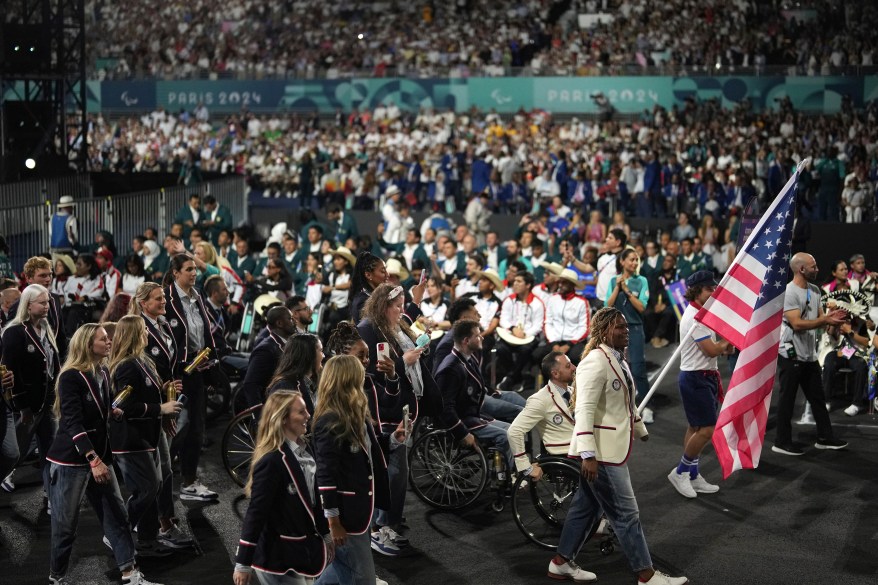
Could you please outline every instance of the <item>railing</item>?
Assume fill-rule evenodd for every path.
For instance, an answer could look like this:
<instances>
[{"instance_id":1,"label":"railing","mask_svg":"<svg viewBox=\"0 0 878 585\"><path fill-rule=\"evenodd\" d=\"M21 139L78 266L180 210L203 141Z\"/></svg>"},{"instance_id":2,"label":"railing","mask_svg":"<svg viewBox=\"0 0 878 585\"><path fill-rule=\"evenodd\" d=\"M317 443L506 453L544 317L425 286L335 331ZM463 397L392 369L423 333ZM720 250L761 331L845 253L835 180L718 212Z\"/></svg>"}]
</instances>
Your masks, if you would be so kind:
<instances>
[{"instance_id":1,"label":"railing","mask_svg":"<svg viewBox=\"0 0 878 585\"><path fill-rule=\"evenodd\" d=\"M25 181L0 185L0 207L11 207L27 205L40 204L47 200L55 202L62 196L69 195L75 198L87 198L92 196L93 192L87 175L74 175L56 178Z\"/></svg>"},{"instance_id":2,"label":"railing","mask_svg":"<svg viewBox=\"0 0 878 585\"><path fill-rule=\"evenodd\" d=\"M204 183L194 186L177 186L164 189L145 191L101 198L80 198L75 200L75 214L78 220L78 233L80 245L84 247L90 244L99 230L105 230L113 234L119 254L130 249L131 240L150 226L155 227L160 236L169 232L176 211L188 202L188 197L193 193L213 195L219 203L228 207L237 223L248 219L244 177L237 176ZM49 228L55 205L49 200L41 202L0 209L0 231L6 239L10 250L10 258L15 269L20 270L27 258L46 252L49 248L50 237Z\"/></svg>"},{"instance_id":3,"label":"railing","mask_svg":"<svg viewBox=\"0 0 878 585\"><path fill-rule=\"evenodd\" d=\"M399 78L418 79L442 77L458 78L481 77L568 77L663 76L679 77L754 76L758 77L775 76L861 76L878 74L878 66L830 66L827 71L810 70L804 65L782 65L744 66L726 64L684 65L663 64L656 66L644 66L634 62L615 64L610 66L586 65L575 67L546 64L539 67L505 67L497 65L428 67L422 68L390 66L378 72L374 68L341 70L330 68L319 68L307 73L295 70L272 74L254 71L232 71L218 72L202 70L186 75L148 74L142 71L120 72L98 68L89 72L89 77L94 80L109 81L149 80L154 81L195 80L309 80L367 78Z\"/></svg>"}]
</instances>

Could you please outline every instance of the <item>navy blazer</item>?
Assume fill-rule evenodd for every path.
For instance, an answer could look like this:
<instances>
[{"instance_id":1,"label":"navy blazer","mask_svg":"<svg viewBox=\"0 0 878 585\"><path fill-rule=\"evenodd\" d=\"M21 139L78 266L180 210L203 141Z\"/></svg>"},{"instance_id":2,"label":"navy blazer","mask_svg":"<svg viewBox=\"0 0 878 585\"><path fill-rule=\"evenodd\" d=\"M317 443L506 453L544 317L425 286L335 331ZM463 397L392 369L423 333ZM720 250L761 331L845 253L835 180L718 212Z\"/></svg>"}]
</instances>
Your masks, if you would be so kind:
<instances>
[{"instance_id":1,"label":"navy blazer","mask_svg":"<svg viewBox=\"0 0 878 585\"><path fill-rule=\"evenodd\" d=\"M165 290L168 323L177 348L176 359L176 364L183 366L188 364L196 355L189 355L187 340L188 336L188 323L184 309L175 284L172 282ZM211 357L215 357L216 344L210 322L205 305L199 293L193 289L193 293L197 296L197 305L202 322L204 334L204 339L200 349L208 346L214 352Z\"/></svg>"},{"instance_id":2,"label":"navy blazer","mask_svg":"<svg viewBox=\"0 0 878 585\"><path fill-rule=\"evenodd\" d=\"M366 385L367 394L373 393L377 406L377 415L376 422L380 420L381 424L396 426L402 419L402 409L404 404L409 404L410 414L414 421L419 415L436 416L442 411L441 393L431 373L429 354L422 354L420 360L424 392L420 400L416 399L411 382L407 376L402 354L396 351L396 343L390 343L390 354L394 362L398 381L396 386L377 370L377 343L387 341L382 333L364 318L356 328L369 350L369 367L368 372L375 386L374 390Z\"/></svg>"},{"instance_id":3,"label":"navy blazer","mask_svg":"<svg viewBox=\"0 0 878 585\"><path fill-rule=\"evenodd\" d=\"M279 391L296 391L300 393L307 410L309 414L313 416L315 406L311 396L312 388L316 393L316 386L308 378L296 380L287 380L281 379L270 386L265 393L266 398L270 394ZM310 432L310 419L307 427Z\"/></svg>"},{"instance_id":4,"label":"navy blazer","mask_svg":"<svg viewBox=\"0 0 878 585\"><path fill-rule=\"evenodd\" d=\"M242 387L242 391L248 407L263 403L265 399L265 394L267 387L273 376L286 342L278 335L273 332L252 351Z\"/></svg>"},{"instance_id":5,"label":"navy blazer","mask_svg":"<svg viewBox=\"0 0 878 585\"><path fill-rule=\"evenodd\" d=\"M317 576L325 569L327 557L323 536L329 533L328 526L316 492L309 492L305 476L297 459L285 442L279 450L266 454L254 466L250 504L245 515L235 561L240 564L275 574L283 574L291 571L307 577Z\"/></svg>"},{"instance_id":6,"label":"navy blazer","mask_svg":"<svg viewBox=\"0 0 878 585\"><path fill-rule=\"evenodd\" d=\"M111 418L109 422L111 447L114 454L133 452L154 451L159 441L162 417L160 409L165 397L162 388L162 380L141 361L137 358L124 361L114 370L112 378L114 397L126 386L132 386L132 392L120 407L126 413L118 420Z\"/></svg>"},{"instance_id":7,"label":"navy blazer","mask_svg":"<svg viewBox=\"0 0 878 585\"><path fill-rule=\"evenodd\" d=\"M12 409L17 412L28 408L34 413L40 413L45 406L51 407L54 400L54 383L60 368L58 352L47 355L40 340L39 335L30 323L10 326L3 332L2 339L3 353L1 363L14 373L14 387L12 391Z\"/></svg>"},{"instance_id":8,"label":"navy blazer","mask_svg":"<svg viewBox=\"0 0 878 585\"><path fill-rule=\"evenodd\" d=\"M177 347L176 340L164 318L159 321L158 328L153 325L150 319L144 318L148 335L146 352L152 360L160 377L162 382L166 382L170 380L174 379L174 371L176 364L176 359ZM159 328L163 328L166 335L170 336L171 342L171 348L166 344Z\"/></svg>"},{"instance_id":9,"label":"navy blazer","mask_svg":"<svg viewBox=\"0 0 878 585\"><path fill-rule=\"evenodd\" d=\"M63 326L63 321L61 311L61 304L55 294L49 293L49 311L47 317L48 321L55 336L56 344L60 354L59 362L62 362L66 355L69 342ZM19 304L17 300L9 309L10 320L16 315Z\"/></svg>"},{"instance_id":10,"label":"navy blazer","mask_svg":"<svg viewBox=\"0 0 878 585\"><path fill-rule=\"evenodd\" d=\"M112 456L108 432L108 421L111 402L109 395L110 382L106 368L101 367L97 375L101 377L104 385L102 390L94 373L68 369L59 376L58 389L60 397L60 417L58 429L53 442L46 455L47 460L62 465L84 466L89 465L84 455L93 450L109 468L112 464Z\"/></svg>"},{"instance_id":11,"label":"navy blazer","mask_svg":"<svg viewBox=\"0 0 878 585\"><path fill-rule=\"evenodd\" d=\"M486 426L492 419L479 413L487 390L479 368L466 360L456 349L452 349L437 370L437 383L442 390L444 407L441 418L443 424L457 440L462 439L472 430Z\"/></svg>"},{"instance_id":12,"label":"navy blazer","mask_svg":"<svg viewBox=\"0 0 878 585\"><path fill-rule=\"evenodd\" d=\"M338 509L342 525L348 533L358 535L370 530L371 519L375 507L385 510L390 509L390 496L386 462L382 448L372 426L367 423L366 428L371 445L369 456L364 452L365 444L338 439L330 430L330 426L338 419L336 414L329 412L318 418L313 427L313 432L317 465L317 483L323 509Z\"/></svg>"},{"instance_id":13,"label":"navy blazer","mask_svg":"<svg viewBox=\"0 0 878 585\"><path fill-rule=\"evenodd\" d=\"M207 310L207 315L211 325L211 332L215 343L216 353L215 358L223 357L233 352L229 347L225 337L226 333L226 325L229 321L229 317L223 306L218 309L214 308L210 302L206 302L205 306Z\"/></svg>"}]
</instances>

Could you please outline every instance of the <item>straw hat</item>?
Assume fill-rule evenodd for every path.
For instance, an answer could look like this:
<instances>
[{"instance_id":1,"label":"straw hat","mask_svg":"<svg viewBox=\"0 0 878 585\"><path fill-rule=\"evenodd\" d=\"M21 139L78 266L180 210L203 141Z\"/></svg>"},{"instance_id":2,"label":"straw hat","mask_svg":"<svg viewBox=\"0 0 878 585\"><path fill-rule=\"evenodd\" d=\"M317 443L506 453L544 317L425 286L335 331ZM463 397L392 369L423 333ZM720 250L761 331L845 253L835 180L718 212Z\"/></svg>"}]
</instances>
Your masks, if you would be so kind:
<instances>
[{"instance_id":1,"label":"straw hat","mask_svg":"<svg viewBox=\"0 0 878 585\"><path fill-rule=\"evenodd\" d=\"M52 259L53 265L60 261L67 268L71 275L74 274L76 269L74 261L70 255L64 254L52 254Z\"/></svg>"},{"instance_id":2,"label":"straw hat","mask_svg":"<svg viewBox=\"0 0 878 585\"><path fill-rule=\"evenodd\" d=\"M73 197L68 195L60 197L57 207L59 208L68 207L74 207L75 203Z\"/></svg>"},{"instance_id":3,"label":"straw hat","mask_svg":"<svg viewBox=\"0 0 878 585\"><path fill-rule=\"evenodd\" d=\"M571 282L577 289L585 286L584 282L580 280L577 273L571 269L565 268L558 274L558 278Z\"/></svg>"},{"instance_id":4,"label":"straw hat","mask_svg":"<svg viewBox=\"0 0 878 585\"><path fill-rule=\"evenodd\" d=\"M397 258L391 258L386 261L386 270L389 275L394 275L399 277L401 282L409 279L410 274L406 267Z\"/></svg>"},{"instance_id":5,"label":"straw hat","mask_svg":"<svg viewBox=\"0 0 878 585\"><path fill-rule=\"evenodd\" d=\"M350 250L347 247L341 246L330 253L335 256L339 256L345 259L349 262L352 267L356 265L356 258Z\"/></svg>"},{"instance_id":6,"label":"straw hat","mask_svg":"<svg viewBox=\"0 0 878 585\"><path fill-rule=\"evenodd\" d=\"M548 272L556 276L560 276L565 269L563 266L556 262L542 262L542 267Z\"/></svg>"},{"instance_id":7,"label":"straw hat","mask_svg":"<svg viewBox=\"0 0 878 585\"><path fill-rule=\"evenodd\" d=\"M389 197L394 195L400 193L400 191L399 187L394 184L391 184L386 188L385 192L385 196Z\"/></svg>"},{"instance_id":8,"label":"straw hat","mask_svg":"<svg viewBox=\"0 0 878 585\"><path fill-rule=\"evenodd\" d=\"M475 271L479 278L485 278L489 280L494 285L496 290L502 290L505 288L502 280L497 272L493 269L490 268L484 271Z\"/></svg>"}]
</instances>

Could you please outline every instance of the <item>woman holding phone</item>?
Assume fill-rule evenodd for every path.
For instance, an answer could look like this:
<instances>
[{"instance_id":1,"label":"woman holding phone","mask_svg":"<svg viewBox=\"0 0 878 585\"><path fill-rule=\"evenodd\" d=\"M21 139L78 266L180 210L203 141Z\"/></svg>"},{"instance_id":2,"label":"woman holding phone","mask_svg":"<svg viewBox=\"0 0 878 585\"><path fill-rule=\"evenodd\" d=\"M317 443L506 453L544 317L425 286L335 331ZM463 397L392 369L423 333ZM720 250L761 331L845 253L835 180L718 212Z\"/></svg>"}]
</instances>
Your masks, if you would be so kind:
<instances>
[{"instance_id":1,"label":"woman holding phone","mask_svg":"<svg viewBox=\"0 0 878 585\"><path fill-rule=\"evenodd\" d=\"M359 359L351 355L334 356L328 360L321 376L318 393L320 397L312 424L317 466L317 484L333 543L336 548L332 565L340 585L373 585L376 581L374 564L370 548L369 532L375 507L387 509L390 502L385 459L377 436L374 431L363 386L365 372Z\"/></svg>"},{"instance_id":2,"label":"woman holding phone","mask_svg":"<svg viewBox=\"0 0 878 585\"><path fill-rule=\"evenodd\" d=\"M375 289L364 307L364 317L357 329L369 352L369 364L368 371L376 389L376 400L382 426L394 428L403 421L403 409L407 406L413 422L422 414L437 416L442 410L441 394L432 376L427 356L429 337L415 335L409 317L403 313L404 294L402 287L382 284ZM408 541L400 534L407 483L407 448L403 446L391 452L388 463L388 468L392 498L390 510L381 509L376 519L379 529L373 537L374 548L383 554L395 554L395 550L408 546ZM385 355L394 365L392 374L398 377L398 383L390 374Z\"/></svg>"}]
</instances>

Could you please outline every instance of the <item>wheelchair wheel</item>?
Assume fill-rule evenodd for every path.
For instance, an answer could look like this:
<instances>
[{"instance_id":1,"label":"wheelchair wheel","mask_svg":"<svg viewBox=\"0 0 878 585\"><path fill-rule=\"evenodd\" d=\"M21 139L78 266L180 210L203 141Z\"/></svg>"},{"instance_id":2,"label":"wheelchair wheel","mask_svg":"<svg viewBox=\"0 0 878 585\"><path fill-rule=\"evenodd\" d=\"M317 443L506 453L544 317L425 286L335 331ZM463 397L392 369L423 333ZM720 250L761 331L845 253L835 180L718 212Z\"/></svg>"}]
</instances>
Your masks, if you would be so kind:
<instances>
[{"instance_id":1,"label":"wheelchair wheel","mask_svg":"<svg viewBox=\"0 0 878 585\"><path fill-rule=\"evenodd\" d=\"M527 538L542 548L553 550L557 548L566 515L579 485L579 470L572 464L563 459L549 458L539 462L544 475L537 483L526 476L521 476L517 481L513 492L512 503L514 518L517 526Z\"/></svg>"},{"instance_id":2,"label":"wheelchair wheel","mask_svg":"<svg viewBox=\"0 0 878 585\"><path fill-rule=\"evenodd\" d=\"M413 445L408 454L409 478L412 489L421 500L436 508L447 510L461 509L473 503L482 493L486 485L488 477L488 466L483 451L479 449L471 449L461 445L452 435L444 430L435 430L421 436Z\"/></svg>"},{"instance_id":3,"label":"wheelchair wheel","mask_svg":"<svg viewBox=\"0 0 878 585\"><path fill-rule=\"evenodd\" d=\"M219 371L214 373L209 383L205 385L206 411L206 420L211 422L226 412L229 406L232 392L229 380L223 372Z\"/></svg>"},{"instance_id":4,"label":"wheelchair wheel","mask_svg":"<svg viewBox=\"0 0 878 585\"><path fill-rule=\"evenodd\" d=\"M242 488L246 482L250 467L250 463L255 446L257 434L259 415L261 411L261 405L257 405L244 411L233 418L223 435L222 444L222 457L224 466L230 477Z\"/></svg>"}]
</instances>

